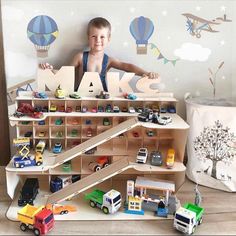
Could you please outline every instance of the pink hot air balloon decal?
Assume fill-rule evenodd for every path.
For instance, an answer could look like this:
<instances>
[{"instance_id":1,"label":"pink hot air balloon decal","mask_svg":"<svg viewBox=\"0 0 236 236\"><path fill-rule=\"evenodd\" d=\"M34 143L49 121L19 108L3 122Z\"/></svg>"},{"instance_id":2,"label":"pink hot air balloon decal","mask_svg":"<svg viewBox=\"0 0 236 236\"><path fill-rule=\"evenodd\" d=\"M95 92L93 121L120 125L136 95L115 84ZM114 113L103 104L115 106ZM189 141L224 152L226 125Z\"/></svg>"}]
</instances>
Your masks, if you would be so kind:
<instances>
[{"instance_id":1,"label":"pink hot air balloon decal","mask_svg":"<svg viewBox=\"0 0 236 236\"><path fill-rule=\"evenodd\" d=\"M136 41L137 47L137 54L145 54L147 53L147 49L148 41L151 36L152 35L154 30L154 26L151 20L148 18L141 16L136 18L131 22L130 27L130 31L132 35Z\"/></svg>"}]
</instances>

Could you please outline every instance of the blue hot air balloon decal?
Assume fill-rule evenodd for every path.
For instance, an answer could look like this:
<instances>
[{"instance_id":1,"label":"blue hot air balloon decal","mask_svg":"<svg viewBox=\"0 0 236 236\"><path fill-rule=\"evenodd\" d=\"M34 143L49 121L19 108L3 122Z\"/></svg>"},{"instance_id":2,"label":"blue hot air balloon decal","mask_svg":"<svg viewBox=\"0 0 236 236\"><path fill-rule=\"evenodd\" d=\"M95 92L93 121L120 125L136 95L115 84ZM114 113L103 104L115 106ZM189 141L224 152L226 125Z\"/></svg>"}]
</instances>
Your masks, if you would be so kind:
<instances>
[{"instance_id":1,"label":"blue hot air balloon decal","mask_svg":"<svg viewBox=\"0 0 236 236\"><path fill-rule=\"evenodd\" d=\"M48 51L50 46L58 36L58 28L56 23L51 17L44 15L39 15L35 17L28 23L27 30L27 35L31 42L34 44L37 51L37 56L42 57L47 57L48 55Z\"/></svg>"},{"instance_id":2,"label":"blue hot air balloon decal","mask_svg":"<svg viewBox=\"0 0 236 236\"><path fill-rule=\"evenodd\" d=\"M141 16L136 18L131 22L130 27L130 31L132 35L136 41L137 47L137 54L146 54L147 52L147 47L148 41L151 36L152 35L154 30L154 26L151 20L148 18Z\"/></svg>"}]
</instances>

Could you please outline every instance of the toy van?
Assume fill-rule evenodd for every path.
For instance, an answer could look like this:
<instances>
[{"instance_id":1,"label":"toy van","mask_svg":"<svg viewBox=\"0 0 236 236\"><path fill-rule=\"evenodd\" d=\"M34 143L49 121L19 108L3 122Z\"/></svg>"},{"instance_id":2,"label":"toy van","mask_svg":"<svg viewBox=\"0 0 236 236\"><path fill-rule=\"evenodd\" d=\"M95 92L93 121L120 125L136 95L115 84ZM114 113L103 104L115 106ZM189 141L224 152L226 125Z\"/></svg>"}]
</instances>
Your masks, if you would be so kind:
<instances>
[{"instance_id":1,"label":"toy van","mask_svg":"<svg viewBox=\"0 0 236 236\"><path fill-rule=\"evenodd\" d=\"M43 153L46 146L46 142L44 140L40 140L36 146L35 151L38 152Z\"/></svg>"},{"instance_id":2,"label":"toy van","mask_svg":"<svg viewBox=\"0 0 236 236\"><path fill-rule=\"evenodd\" d=\"M168 149L167 154L166 160L166 164L167 168L173 168L175 159L175 150L171 148L172 149Z\"/></svg>"}]
</instances>

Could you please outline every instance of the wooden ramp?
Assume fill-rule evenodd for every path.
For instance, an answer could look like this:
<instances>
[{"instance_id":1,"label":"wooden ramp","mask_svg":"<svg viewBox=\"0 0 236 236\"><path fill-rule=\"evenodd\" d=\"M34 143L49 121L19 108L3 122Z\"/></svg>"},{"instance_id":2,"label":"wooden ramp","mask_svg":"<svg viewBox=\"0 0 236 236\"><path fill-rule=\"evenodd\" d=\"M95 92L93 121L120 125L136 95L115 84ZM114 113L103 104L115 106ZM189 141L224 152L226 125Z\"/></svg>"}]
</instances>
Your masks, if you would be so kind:
<instances>
[{"instance_id":1,"label":"wooden ramp","mask_svg":"<svg viewBox=\"0 0 236 236\"><path fill-rule=\"evenodd\" d=\"M132 167L132 165L129 165L129 162L127 158L122 158L124 159L119 160L104 168L72 184L56 192L49 196L47 200L47 204L54 204L67 199L73 197L86 190L122 172L126 170L127 169Z\"/></svg>"},{"instance_id":2,"label":"wooden ramp","mask_svg":"<svg viewBox=\"0 0 236 236\"><path fill-rule=\"evenodd\" d=\"M137 118L133 118L125 121L110 129L99 134L92 138L91 138L77 146L67 151L56 156L55 161L51 166L48 166L49 169L54 168L64 163L65 162L70 160L101 144L117 136L122 133L126 132L127 130L131 129L136 126L140 125Z\"/></svg>"}]
</instances>

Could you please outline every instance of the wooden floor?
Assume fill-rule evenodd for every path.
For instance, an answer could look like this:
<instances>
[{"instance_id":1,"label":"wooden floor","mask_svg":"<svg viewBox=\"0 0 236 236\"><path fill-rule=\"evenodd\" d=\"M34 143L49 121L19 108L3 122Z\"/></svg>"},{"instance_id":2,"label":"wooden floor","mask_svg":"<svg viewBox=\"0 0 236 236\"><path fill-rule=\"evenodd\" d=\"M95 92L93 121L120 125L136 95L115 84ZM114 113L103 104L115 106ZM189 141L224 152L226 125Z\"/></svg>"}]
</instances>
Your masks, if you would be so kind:
<instances>
[{"instance_id":1,"label":"wooden floor","mask_svg":"<svg viewBox=\"0 0 236 236\"><path fill-rule=\"evenodd\" d=\"M159 220L157 221L102 221L94 222L85 221L81 222L75 221L57 221L54 230L48 234L50 235L129 235L167 235L180 234L172 228L173 220ZM195 235L236 235L236 194L224 192L200 186L199 187L203 197L202 205L205 209L205 213L202 225L198 227ZM19 228L19 223L10 221L5 217L5 213L11 201L6 192L5 179L4 174L5 172L3 167L0 167L0 235L33 235L32 232L24 233ZM193 191L195 184L188 180L186 181L177 194L178 197L182 203L195 200Z\"/></svg>"}]
</instances>

